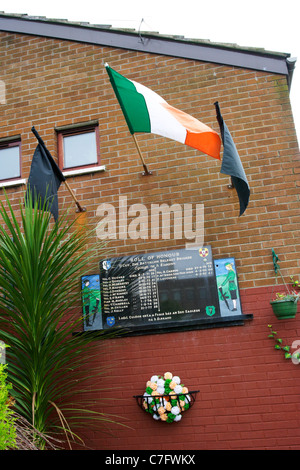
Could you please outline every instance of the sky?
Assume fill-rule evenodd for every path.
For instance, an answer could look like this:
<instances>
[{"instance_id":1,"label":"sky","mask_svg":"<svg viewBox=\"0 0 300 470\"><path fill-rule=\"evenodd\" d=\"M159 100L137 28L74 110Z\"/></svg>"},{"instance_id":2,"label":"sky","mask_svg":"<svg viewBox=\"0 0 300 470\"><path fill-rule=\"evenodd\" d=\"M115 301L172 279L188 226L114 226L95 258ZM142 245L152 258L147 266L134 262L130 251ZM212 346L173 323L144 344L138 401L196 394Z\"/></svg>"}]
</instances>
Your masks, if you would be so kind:
<instances>
[{"instance_id":1,"label":"sky","mask_svg":"<svg viewBox=\"0 0 300 470\"><path fill-rule=\"evenodd\" d=\"M299 143L300 141L300 44L299 21L299 0L253 0L246 2L239 0L204 0L150 0L146 2L142 0L97 0L86 0L82 3L72 1L52 0L45 2L34 0L0 0L0 11L7 13L20 13L36 16L74 21L88 22L92 24L108 24L116 28L131 28L142 31L157 32L162 34L181 35L187 38L194 38L208 40L212 42L231 43L247 47L258 47L270 51L288 53L293 57L297 58L290 95L294 119Z\"/></svg>"}]
</instances>

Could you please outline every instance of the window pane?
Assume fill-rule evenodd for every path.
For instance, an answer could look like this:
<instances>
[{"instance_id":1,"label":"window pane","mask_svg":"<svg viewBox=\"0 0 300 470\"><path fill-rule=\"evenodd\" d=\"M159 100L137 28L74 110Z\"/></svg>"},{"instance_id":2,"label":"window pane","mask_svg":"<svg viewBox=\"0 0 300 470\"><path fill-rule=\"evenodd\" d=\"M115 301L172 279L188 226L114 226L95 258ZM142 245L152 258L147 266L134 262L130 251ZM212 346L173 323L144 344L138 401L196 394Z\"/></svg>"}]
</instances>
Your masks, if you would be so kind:
<instances>
[{"instance_id":1,"label":"window pane","mask_svg":"<svg viewBox=\"0 0 300 470\"><path fill-rule=\"evenodd\" d=\"M81 134L69 136L64 136L64 168L69 168L97 163L97 159L96 138L94 132L90 132Z\"/></svg>"},{"instance_id":2,"label":"window pane","mask_svg":"<svg viewBox=\"0 0 300 470\"><path fill-rule=\"evenodd\" d=\"M20 177L20 163L19 150L19 146L16 146L7 148L0 149L0 179L7 179Z\"/></svg>"}]
</instances>

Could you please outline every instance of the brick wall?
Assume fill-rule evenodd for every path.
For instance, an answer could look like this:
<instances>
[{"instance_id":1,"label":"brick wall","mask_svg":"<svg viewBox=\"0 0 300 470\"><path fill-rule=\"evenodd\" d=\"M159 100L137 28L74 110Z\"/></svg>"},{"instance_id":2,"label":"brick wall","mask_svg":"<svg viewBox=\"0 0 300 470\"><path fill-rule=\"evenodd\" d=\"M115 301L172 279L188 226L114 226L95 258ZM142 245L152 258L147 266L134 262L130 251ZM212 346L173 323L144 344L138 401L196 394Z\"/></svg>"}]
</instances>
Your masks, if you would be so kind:
<instances>
[{"instance_id":1,"label":"brick wall","mask_svg":"<svg viewBox=\"0 0 300 470\"><path fill-rule=\"evenodd\" d=\"M112 203L118 211L119 197L126 196L128 205L143 203L150 212L151 204L203 203L205 212L205 243L211 245L214 257L235 257L242 297L244 313L254 313L254 319L243 326L119 339L106 342L104 351L99 343L99 358L115 366L109 374L109 384L118 385L122 380L122 390L114 392L114 397L122 399L122 405L107 405L107 412L120 414L129 420L132 430L116 427L114 438L88 435L94 447L109 449L138 448L144 449L277 448L299 448L299 371L296 366L285 361L267 338L267 324L274 322L269 303L270 287L274 282L271 248L279 255L284 275L299 275L299 170L299 154L285 77L278 75L213 64L43 38L0 33L1 80L6 84L6 104L1 105L0 137L22 134L22 177L27 178L36 141L30 129L34 124L54 157L58 158L55 127L97 119L99 123L101 162L106 167L106 171L67 179L81 204L87 208L88 224L94 228L98 222L97 209L101 203ZM228 189L229 177L220 174L220 162L173 141L158 136L142 134L137 137L145 160L153 176L142 176L142 165L105 71L104 62L124 75L151 88L162 96L172 105L194 116L218 131L213 103L218 99L224 118L239 151L251 189L250 204L244 216L238 217L238 201L234 190ZM168 436L164 424L151 422L150 417L137 408L132 396L142 391L148 377L171 368L190 387L200 390L194 408L187 413L182 422L168 428ZM149 233L147 240L109 240L106 248L116 255L139 253L184 247L186 240L152 240ZM288 343L300 337L297 319L277 324ZM6 189L9 196L16 208L25 186ZM59 191L61 207L74 204L63 184Z\"/></svg>"},{"instance_id":2,"label":"brick wall","mask_svg":"<svg viewBox=\"0 0 300 470\"><path fill-rule=\"evenodd\" d=\"M285 344L291 345L300 333L299 321L291 320L283 322L275 318L269 306L269 299L272 289L257 288L242 291L242 301L246 309L254 313L254 320L241 326L116 339L103 343L100 352L102 362L110 367L99 386L111 390L90 396L104 398L108 401L101 401L100 411L115 414L115 420L123 425L109 425L112 436L85 430L85 438L91 447L106 450L197 450L300 449L299 406L299 366L284 358L283 352L274 349L274 341L268 338L269 332L268 324L272 324ZM184 384L191 390L199 390L193 407L184 413L180 423L169 424L155 421L151 416L140 409L132 396L145 393L145 382L155 374L162 374L168 370L179 376Z\"/></svg>"}]
</instances>

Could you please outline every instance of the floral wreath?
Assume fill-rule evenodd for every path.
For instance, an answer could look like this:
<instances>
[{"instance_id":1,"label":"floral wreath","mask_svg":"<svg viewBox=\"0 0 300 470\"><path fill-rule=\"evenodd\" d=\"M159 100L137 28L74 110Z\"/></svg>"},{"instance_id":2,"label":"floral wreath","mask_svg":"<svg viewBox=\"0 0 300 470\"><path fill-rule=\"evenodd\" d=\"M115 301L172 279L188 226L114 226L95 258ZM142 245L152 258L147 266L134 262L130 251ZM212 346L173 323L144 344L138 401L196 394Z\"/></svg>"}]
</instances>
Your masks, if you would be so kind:
<instances>
[{"instance_id":1,"label":"floral wreath","mask_svg":"<svg viewBox=\"0 0 300 470\"><path fill-rule=\"evenodd\" d=\"M146 389L143 398L142 406L146 412L150 413L155 420L159 420L170 423L180 421L182 417L182 413L186 410L190 408L191 397L188 393L188 388L184 386L178 376L173 376L172 372L166 372L163 376L155 375L146 383Z\"/></svg>"}]
</instances>

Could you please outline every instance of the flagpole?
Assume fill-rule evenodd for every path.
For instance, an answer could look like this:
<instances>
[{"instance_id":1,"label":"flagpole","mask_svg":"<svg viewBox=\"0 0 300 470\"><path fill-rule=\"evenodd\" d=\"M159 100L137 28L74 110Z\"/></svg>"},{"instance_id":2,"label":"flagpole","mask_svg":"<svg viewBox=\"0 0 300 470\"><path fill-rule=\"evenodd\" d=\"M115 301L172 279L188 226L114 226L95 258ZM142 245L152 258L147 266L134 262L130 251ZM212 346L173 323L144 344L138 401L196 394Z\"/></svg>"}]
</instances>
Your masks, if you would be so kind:
<instances>
[{"instance_id":1,"label":"flagpole","mask_svg":"<svg viewBox=\"0 0 300 470\"><path fill-rule=\"evenodd\" d=\"M85 212L86 210L86 208L81 207L81 206L77 199L76 198L74 193L70 187L66 180L65 179L64 183L66 187L70 193L76 204L78 208L79 212Z\"/></svg>"},{"instance_id":2,"label":"flagpole","mask_svg":"<svg viewBox=\"0 0 300 470\"><path fill-rule=\"evenodd\" d=\"M131 134L132 136L137 149L145 172L144 174L146 175L150 175L153 173L149 171L144 161L139 145L134 134Z\"/></svg>"}]
</instances>

